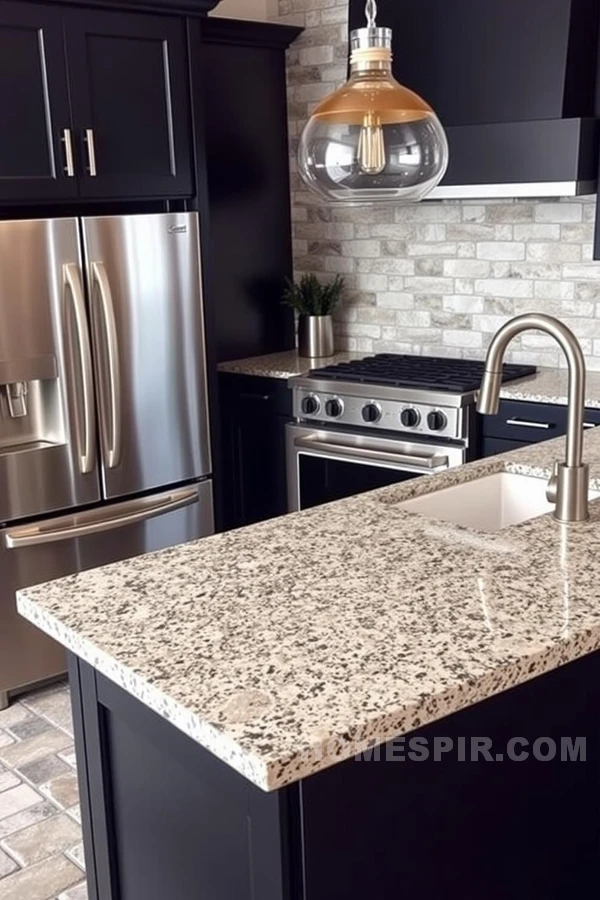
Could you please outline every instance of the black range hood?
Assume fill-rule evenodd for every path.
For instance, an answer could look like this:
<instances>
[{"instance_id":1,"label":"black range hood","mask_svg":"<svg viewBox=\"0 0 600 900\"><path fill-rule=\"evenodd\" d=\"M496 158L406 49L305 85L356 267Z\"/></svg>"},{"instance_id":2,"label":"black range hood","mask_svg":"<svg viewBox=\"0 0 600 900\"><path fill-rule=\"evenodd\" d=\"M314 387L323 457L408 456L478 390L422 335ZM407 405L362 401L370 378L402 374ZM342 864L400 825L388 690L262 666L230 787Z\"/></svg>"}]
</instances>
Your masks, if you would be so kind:
<instances>
[{"instance_id":1,"label":"black range hood","mask_svg":"<svg viewBox=\"0 0 600 900\"><path fill-rule=\"evenodd\" d=\"M421 95L431 104L444 125L450 145L450 165L442 184L430 195L430 199L569 196L596 192L600 127L598 95L600 4L597 0L427 0L427 4L406 0L379 0L378 24L394 28L394 74L398 80ZM364 27L364 0L350 0L350 28Z\"/></svg>"}]
</instances>

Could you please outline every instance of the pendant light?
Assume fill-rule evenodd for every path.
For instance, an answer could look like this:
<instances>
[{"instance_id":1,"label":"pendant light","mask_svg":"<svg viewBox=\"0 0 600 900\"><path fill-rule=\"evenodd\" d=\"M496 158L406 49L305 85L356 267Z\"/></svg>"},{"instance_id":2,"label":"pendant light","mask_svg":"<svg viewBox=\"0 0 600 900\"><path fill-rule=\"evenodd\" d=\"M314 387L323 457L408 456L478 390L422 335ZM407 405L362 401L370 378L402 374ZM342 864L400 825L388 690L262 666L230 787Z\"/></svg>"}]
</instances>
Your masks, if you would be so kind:
<instances>
[{"instance_id":1,"label":"pendant light","mask_svg":"<svg viewBox=\"0 0 600 900\"><path fill-rule=\"evenodd\" d=\"M318 105L302 134L299 147L299 171L306 185L327 200L349 204L373 204L379 202L419 201L443 179L448 163L448 144L442 125L429 105L415 93L399 84L392 75L392 30L376 26L377 9L375 0L368 0L366 7L367 27L351 32L350 80Z\"/></svg>"}]
</instances>

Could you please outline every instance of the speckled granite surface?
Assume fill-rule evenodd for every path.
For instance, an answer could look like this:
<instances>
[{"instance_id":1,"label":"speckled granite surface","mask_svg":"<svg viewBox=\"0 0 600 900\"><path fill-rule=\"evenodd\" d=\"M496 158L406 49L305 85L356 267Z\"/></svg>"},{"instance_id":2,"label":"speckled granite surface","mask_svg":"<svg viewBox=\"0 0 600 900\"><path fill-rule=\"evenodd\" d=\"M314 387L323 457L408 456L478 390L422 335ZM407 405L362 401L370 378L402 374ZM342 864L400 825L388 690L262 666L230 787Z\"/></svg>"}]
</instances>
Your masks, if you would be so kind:
<instances>
[{"instance_id":1,"label":"speckled granite surface","mask_svg":"<svg viewBox=\"0 0 600 900\"><path fill-rule=\"evenodd\" d=\"M330 357L315 359L301 357L295 349L278 353L227 362L223 362L218 365L218 370L222 372L283 379L306 374L309 370L351 360L364 358L365 353L347 352L339 352Z\"/></svg>"},{"instance_id":2,"label":"speckled granite surface","mask_svg":"<svg viewBox=\"0 0 600 900\"><path fill-rule=\"evenodd\" d=\"M502 388L501 398L562 405L567 405L568 374L566 369L557 369L541 368L535 375L506 385ZM586 408L600 408L600 372L588 371L586 379Z\"/></svg>"},{"instance_id":3,"label":"speckled granite surface","mask_svg":"<svg viewBox=\"0 0 600 900\"><path fill-rule=\"evenodd\" d=\"M338 353L333 357L323 360L309 360L299 357L296 351L287 351L280 353L223 363L219 365L219 371L259 376L286 379L293 376L305 374L311 369L323 365L331 365L351 359L364 358L364 353ZM535 375L507 385L502 389L501 396L506 399L566 405L567 401L567 370L543 368ZM600 372L587 372L586 406L590 408L600 408Z\"/></svg>"},{"instance_id":4,"label":"speckled granite surface","mask_svg":"<svg viewBox=\"0 0 600 900\"><path fill-rule=\"evenodd\" d=\"M545 477L565 448L562 438L438 475L413 481L23 591L17 601L22 614L263 789L273 790L354 755L359 750L397 736L600 648L600 501L593 503L590 523L562 527L550 515L487 535L412 515L400 508L400 500L502 469ZM600 488L600 431L586 434L585 454L592 467L593 486Z\"/></svg>"}]
</instances>

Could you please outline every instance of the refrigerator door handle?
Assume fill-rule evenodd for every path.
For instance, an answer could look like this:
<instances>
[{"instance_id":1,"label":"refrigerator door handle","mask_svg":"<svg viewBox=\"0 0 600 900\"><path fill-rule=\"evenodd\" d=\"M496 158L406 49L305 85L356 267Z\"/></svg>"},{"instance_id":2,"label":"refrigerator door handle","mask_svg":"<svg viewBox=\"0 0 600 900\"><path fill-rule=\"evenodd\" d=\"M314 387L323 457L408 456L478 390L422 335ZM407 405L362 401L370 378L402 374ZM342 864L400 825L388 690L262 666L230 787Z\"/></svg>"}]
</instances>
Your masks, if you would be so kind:
<instances>
[{"instance_id":1,"label":"refrigerator door handle","mask_svg":"<svg viewBox=\"0 0 600 900\"><path fill-rule=\"evenodd\" d=\"M91 266L93 279L98 288L98 294L92 289L92 296L99 296L102 316L108 371L108 398L104 397L104 386L100 392L101 398L101 431L105 465L109 469L116 468L120 463L122 447L121 398L121 382L116 322L111 288L105 265L101 262L93 262ZM107 398L110 412L107 412Z\"/></svg>"},{"instance_id":2,"label":"refrigerator door handle","mask_svg":"<svg viewBox=\"0 0 600 900\"><path fill-rule=\"evenodd\" d=\"M69 263L64 265L65 301L68 296L71 301L77 336L77 352L81 376L82 423L80 419L79 406L77 403L76 428L79 456L79 469L82 474L92 473L95 465L95 420L93 386L92 359L85 303L78 264Z\"/></svg>"},{"instance_id":3,"label":"refrigerator door handle","mask_svg":"<svg viewBox=\"0 0 600 900\"><path fill-rule=\"evenodd\" d=\"M6 549L23 549L56 542L81 538L143 522L154 517L192 505L199 502L199 488L195 487L176 490L156 496L133 500L120 504L121 513L117 515L107 515L106 509L89 511L72 516L68 516L7 530L4 536Z\"/></svg>"}]
</instances>

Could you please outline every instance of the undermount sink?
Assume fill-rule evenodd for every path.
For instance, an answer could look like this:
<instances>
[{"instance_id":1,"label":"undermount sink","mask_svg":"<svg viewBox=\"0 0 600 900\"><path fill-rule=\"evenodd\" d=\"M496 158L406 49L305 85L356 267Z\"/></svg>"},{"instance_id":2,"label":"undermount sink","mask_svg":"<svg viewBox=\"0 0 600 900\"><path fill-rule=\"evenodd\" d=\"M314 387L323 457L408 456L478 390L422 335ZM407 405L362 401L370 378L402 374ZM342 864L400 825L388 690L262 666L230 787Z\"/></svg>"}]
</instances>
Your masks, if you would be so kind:
<instances>
[{"instance_id":1,"label":"undermount sink","mask_svg":"<svg viewBox=\"0 0 600 900\"><path fill-rule=\"evenodd\" d=\"M476 529L485 532L496 532L508 527L554 511L554 505L546 500L546 479L504 472L500 472L406 501L400 505L408 511L439 520ZM594 499L600 497L600 492L590 491L589 498Z\"/></svg>"}]
</instances>

